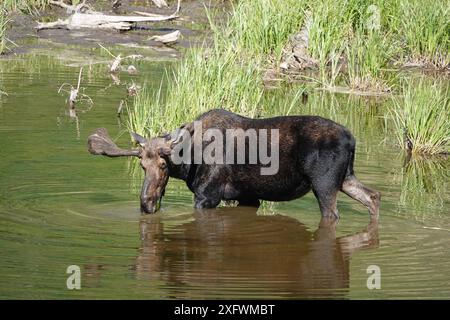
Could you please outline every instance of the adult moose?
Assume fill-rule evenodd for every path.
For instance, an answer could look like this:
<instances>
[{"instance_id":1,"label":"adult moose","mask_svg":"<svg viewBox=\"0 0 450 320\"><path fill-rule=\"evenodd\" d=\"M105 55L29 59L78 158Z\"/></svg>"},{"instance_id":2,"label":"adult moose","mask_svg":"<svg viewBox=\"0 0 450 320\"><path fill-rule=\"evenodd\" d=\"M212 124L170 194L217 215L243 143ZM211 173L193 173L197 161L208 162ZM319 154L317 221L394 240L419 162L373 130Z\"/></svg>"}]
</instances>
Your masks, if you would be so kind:
<instances>
[{"instance_id":1,"label":"adult moose","mask_svg":"<svg viewBox=\"0 0 450 320\"><path fill-rule=\"evenodd\" d=\"M223 200L237 200L239 205L258 206L261 200L276 201L286 201L298 198L312 190L318 201L322 217L339 218L337 207L337 193L341 191L366 206L372 218L378 218L380 199L379 193L365 186L356 179L353 169L355 150L355 139L346 128L332 121L316 116L285 116L262 119L247 118L222 109L216 109L207 112L198 117L196 122L186 124L172 133L149 139L133 133L134 138L141 147L131 150L124 150L117 147L103 128L96 130L88 139L88 150L93 154L113 157L122 156L135 156L140 158L145 175L140 198L142 212L153 213L158 210L169 177L177 178L185 181L188 187L195 195L195 209L215 208ZM184 141L186 132L192 136L199 127L194 123L200 123L200 129L204 132L211 129L221 132L233 129L241 129L241 137L248 130L270 130L277 129L278 141L272 142L268 147L268 151L279 150L278 169L276 173L269 175L261 175L261 169L267 166L259 162L253 165L247 162L242 164L209 164L190 161L179 163L173 161L174 150ZM245 146L245 160L252 158L248 151L253 147L244 136ZM204 148L209 144L203 139L201 143ZM193 158L195 147L189 149Z\"/></svg>"}]
</instances>

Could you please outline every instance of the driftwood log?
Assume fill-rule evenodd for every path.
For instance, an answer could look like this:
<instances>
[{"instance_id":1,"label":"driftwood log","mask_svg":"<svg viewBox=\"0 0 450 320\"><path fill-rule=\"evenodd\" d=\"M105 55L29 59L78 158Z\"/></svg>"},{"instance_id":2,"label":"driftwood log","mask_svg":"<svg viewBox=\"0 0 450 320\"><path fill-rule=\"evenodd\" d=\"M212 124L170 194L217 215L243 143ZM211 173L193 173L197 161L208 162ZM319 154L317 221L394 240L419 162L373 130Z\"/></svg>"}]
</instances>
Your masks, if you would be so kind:
<instances>
[{"instance_id":1,"label":"driftwood log","mask_svg":"<svg viewBox=\"0 0 450 320\"><path fill-rule=\"evenodd\" d=\"M164 16L162 15L157 17L155 16L150 17L136 16L118 16L106 15L97 13L93 14L75 13L65 20L58 19L58 21L46 23L38 23L36 29L40 30L45 29L66 29L71 30L85 28L105 29L126 30L130 30L134 23L141 22L155 22L171 20L177 18L177 15Z\"/></svg>"},{"instance_id":2,"label":"driftwood log","mask_svg":"<svg viewBox=\"0 0 450 320\"><path fill-rule=\"evenodd\" d=\"M178 13L180 9L180 0L179 0L176 11L170 15L161 15L148 13L144 16L124 16L106 15L99 12L91 11L84 13L77 11L64 20L60 19L54 22L42 23L38 22L36 28L37 30L48 29L65 29L72 30L84 28L101 29L130 30L134 23L143 22L155 22L166 21L178 18ZM53 4L61 5L60 1Z\"/></svg>"}]
</instances>

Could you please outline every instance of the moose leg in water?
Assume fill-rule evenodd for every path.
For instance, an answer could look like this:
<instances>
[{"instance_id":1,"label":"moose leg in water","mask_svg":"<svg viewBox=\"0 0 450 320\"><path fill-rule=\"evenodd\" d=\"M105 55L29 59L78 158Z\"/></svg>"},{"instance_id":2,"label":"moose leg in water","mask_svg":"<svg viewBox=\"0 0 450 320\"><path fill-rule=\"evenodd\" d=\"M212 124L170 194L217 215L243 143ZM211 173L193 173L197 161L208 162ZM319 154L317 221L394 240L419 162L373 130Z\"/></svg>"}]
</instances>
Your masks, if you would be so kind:
<instances>
[{"instance_id":1,"label":"moose leg in water","mask_svg":"<svg viewBox=\"0 0 450 320\"><path fill-rule=\"evenodd\" d=\"M342 185L342 191L349 196L354 199L358 201L368 208L370 213L374 217L378 217L378 214L380 202L380 193L369 188L365 186L359 181L358 181L354 175L349 175L344 181Z\"/></svg>"},{"instance_id":2,"label":"moose leg in water","mask_svg":"<svg viewBox=\"0 0 450 320\"><path fill-rule=\"evenodd\" d=\"M308 170L312 185L313 192L318 201L321 213L323 218L339 218L337 206L337 195L341 188L348 166L348 160L351 155L351 151L346 148L340 148L336 151L332 151L318 152L316 158L317 160L313 162L314 164Z\"/></svg>"},{"instance_id":3,"label":"moose leg in water","mask_svg":"<svg viewBox=\"0 0 450 320\"><path fill-rule=\"evenodd\" d=\"M195 209L203 209L214 208L218 206L223 197L224 191L224 185L220 182L224 180L223 175L224 175L223 170L219 170L216 168L222 166L212 166L208 167L199 168L196 176L191 187L195 189L194 204Z\"/></svg>"}]
</instances>

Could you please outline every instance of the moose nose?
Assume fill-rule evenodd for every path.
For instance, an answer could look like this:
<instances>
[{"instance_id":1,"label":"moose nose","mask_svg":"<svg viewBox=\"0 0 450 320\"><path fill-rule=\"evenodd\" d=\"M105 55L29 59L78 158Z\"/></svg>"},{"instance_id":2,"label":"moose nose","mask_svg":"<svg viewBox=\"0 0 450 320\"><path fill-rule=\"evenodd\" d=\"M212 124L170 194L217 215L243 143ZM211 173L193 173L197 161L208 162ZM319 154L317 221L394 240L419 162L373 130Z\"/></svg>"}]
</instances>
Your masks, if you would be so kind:
<instances>
[{"instance_id":1,"label":"moose nose","mask_svg":"<svg viewBox=\"0 0 450 320\"><path fill-rule=\"evenodd\" d=\"M149 214L157 212L159 208L159 201L157 200L155 200L141 199L141 212Z\"/></svg>"}]
</instances>

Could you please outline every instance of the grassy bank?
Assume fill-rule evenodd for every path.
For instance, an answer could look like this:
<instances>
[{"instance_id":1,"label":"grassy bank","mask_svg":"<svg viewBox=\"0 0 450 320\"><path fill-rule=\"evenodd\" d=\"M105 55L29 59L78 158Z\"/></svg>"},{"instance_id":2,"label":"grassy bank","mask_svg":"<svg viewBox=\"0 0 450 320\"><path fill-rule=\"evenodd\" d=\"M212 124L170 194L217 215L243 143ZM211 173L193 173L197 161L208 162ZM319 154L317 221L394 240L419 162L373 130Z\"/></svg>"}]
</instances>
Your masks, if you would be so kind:
<instances>
[{"instance_id":1,"label":"grassy bank","mask_svg":"<svg viewBox=\"0 0 450 320\"><path fill-rule=\"evenodd\" d=\"M163 93L142 91L135 102L135 110L129 112L129 129L151 135L165 131L192 119L197 115L209 109L222 107L248 116L271 115L274 108L264 97L265 88L262 80L264 72L280 62L284 48L290 37L304 26L306 16L312 16L308 31L308 55L317 61L316 83L330 87L340 84L362 91L390 91L394 86L400 94L404 89L405 99L400 101L393 113L397 132L407 123L408 130L424 131L431 130L432 120L425 122L410 118L409 112L441 122L444 129L449 103L436 98L434 89L424 83L419 94L434 99L430 106L411 96L415 88L400 85L396 73L388 69L414 61L424 61L423 65L444 68L449 66L449 6L444 2L409 0L384 1L352 0L324 0L319 2L310 0L241 0L232 8L232 12L225 25L217 26L211 21L214 40L211 47L189 50L174 72L166 77L167 91ZM448 131L442 129L433 136L426 132L412 134L410 139L414 138L414 151L435 153L447 147L441 141L448 139ZM291 106L297 102L298 97L286 96L284 106ZM283 107L275 113L289 112L291 108ZM151 109L151 115L139 110Z\"/></svg>"},{"instance_id":2,"label":"grassy bank","mask_svg":"<svg viewBox=\"0 0 450 320\"><path fill-rule=\"evenodd\" d=\"M303 18L298 13L303 2L297 0L275 1L240 1L233 11L225 26L217 26L211 21L213 33L213 45L207 48L193 49L188 51L177 67L173 75L167 76L167 93L163 95L159 93L141 92L140 95L151 95L147 97L138 97L135 102L135 111L130 112L128 124L130 130L143 129L140 133L147 134L159 133L191 120L200 113L213 108L226 108L232 111L251 116L258 116L263 110L262 102L264 93L262 77L268 56L273 54L280 55L283 46L290 34L300 27ZM139 109L148 108L159 111L154 115L158 118L140 118L141 113ZM142 100L149 103L141 104ZM289 8L296 8L295 12Z\"/></svg>"},{"instance_id":3,"label":"grassy bank","mask_svg":"<svg viewBox=\"0 0 450 320\"><path fill-rule=\"evenodd\" d=\"M2 0L3 4L3 7L8 11L22 11L28 13L32 13L44 8L49 5L49 0Z\"/></svg>"},{"instance_id":4,"label":"grassy bank","mask_svg":"<svg viewBox=\"0 0 450 320\"><path fill-rule=\"evenodd\" d=\"M447 85L438 81L428 80L422 78L417 80L410 80L403 84L403 97L395 99L395 106L391 112L394 123L397 140L400 146L414 154L431 154L450 153L450 93Z\"/></svg>"},{"instance_id":5,"label":"grassy bank","mask_svg":"<svg viewBox=\"0 0 450 320\"><path fill-rule=\"evenodd\" d=\"M437 157L432 159L417 156L410 159L401 169L393 174L393 184L401 186L401 191L398 204L398 214L410 217L412 214L416 220L424 220L437 215L438 210L436 208L446 208L446 193L449 189L450 175L450 162L444 158Z\"/></svg>"},{"instance_id":6,"label":"grassy bank","mask_svg":"<svg viewBox=\"0 0 450 320\"><path fill-rule=\"evenodd\" d=\"M0 54L2 54L6 49L7 48L6 43L7 42L6 37L6 30L8 22L8 18L6 10L3 9L0 4Z\"/></svg>"},{"instance_id":7,"label":"grassy bank","mask_svg":"<svg viewBox=\"0 0 450 320\"><path fill-rule=\"evenodd\" d=\"M49 0L1 0L0 5L0 55L6 51L7 47L6 31L9 23L8 14L12 12L16 12L20 11L28 14L33 13L38 13L38 10L44 9L45 7L49 5Z\"/></svg>"},{"instance_id":8,"label":"grassy bank","mask_svg":"<svg viewBox=\"0 0 450 320\"><path fill-rule=\"evenodd\" d=\"M410 62L443 68L448 67L450 63L450 1L446 0L442 1L424 0L405 0L399 2L401 3L398 15L400 21L398 34L401 35L402 45L405 45L404 59Z\"/></svg>"}]
</instances>

